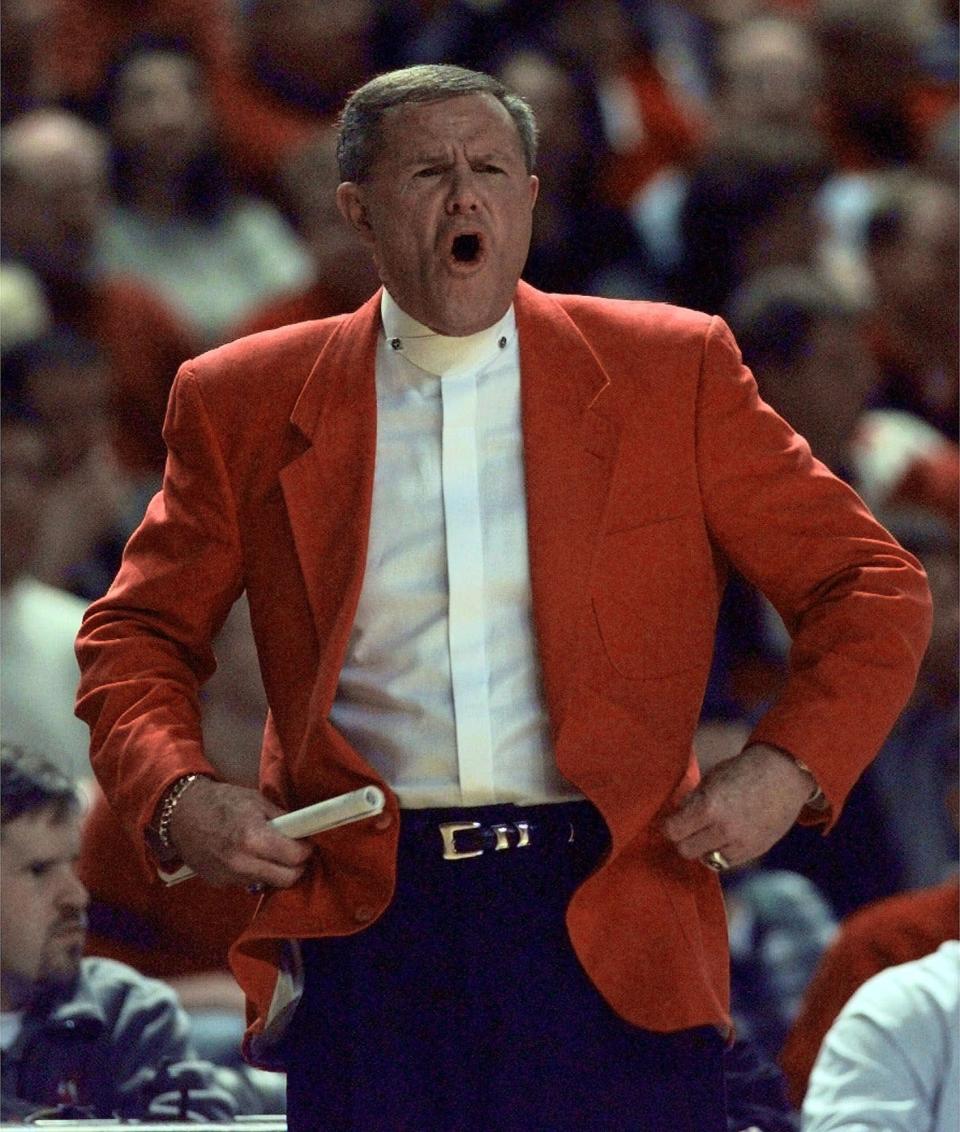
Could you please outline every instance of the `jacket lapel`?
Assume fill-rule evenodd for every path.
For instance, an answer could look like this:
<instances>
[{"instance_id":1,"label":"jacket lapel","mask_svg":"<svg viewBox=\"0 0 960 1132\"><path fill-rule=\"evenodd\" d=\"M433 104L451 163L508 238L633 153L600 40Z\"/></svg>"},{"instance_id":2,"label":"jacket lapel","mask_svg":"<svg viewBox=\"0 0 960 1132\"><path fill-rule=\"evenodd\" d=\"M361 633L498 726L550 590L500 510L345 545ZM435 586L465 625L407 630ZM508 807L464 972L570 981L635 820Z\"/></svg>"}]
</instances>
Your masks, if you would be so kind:
<instances>
[{"instance_id":1,"label":"jacket lapel","mask_svg":"<svg viewBox=\"0 0 960 1132\"><path fill-rule=\"evenodd\" d=\"M586 339L559 302L521 282L516 301L519 336L529 548L534 617L546 697L554 734L559 729L574 663L581 618L589 613L588 586L590 565L603 514L618 441L616 421L609 406L609 378Z\"/></svg>"},{"instance_id":2,"label":"jacket lapel","mask_svg":"<svg viewBox=\"0 0 960 1132\"><path fill-rule=\"evenodd\" d=\"M291 422L309 446L279 472L283 493L323 657L320 676L325 687L316 689L322 698L333 696L364 574L370 518L376 438L375 352L379 322L379 290L365 305L338 325L322 348L291 415Z\"/></svg>"}]
</instances>

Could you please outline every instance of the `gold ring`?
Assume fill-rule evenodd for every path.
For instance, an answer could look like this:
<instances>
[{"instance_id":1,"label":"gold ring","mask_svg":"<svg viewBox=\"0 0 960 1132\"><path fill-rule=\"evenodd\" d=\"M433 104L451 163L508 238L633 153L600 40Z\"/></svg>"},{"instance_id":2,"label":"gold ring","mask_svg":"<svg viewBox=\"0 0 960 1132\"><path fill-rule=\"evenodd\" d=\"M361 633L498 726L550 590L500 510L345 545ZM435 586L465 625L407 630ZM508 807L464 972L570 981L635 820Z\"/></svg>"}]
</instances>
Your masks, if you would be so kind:
<instances>
[{"instance_id":1,"label":"gold ring","mask_svg":"<svg viewBox=\"0 0 960 1132\"><path fill-rule=\"evenodd\" d=\"M723 872L731 869L731 864L721 851L715 850L702 857L703 863L716 872Z\"/></svg>"}]
</instances>

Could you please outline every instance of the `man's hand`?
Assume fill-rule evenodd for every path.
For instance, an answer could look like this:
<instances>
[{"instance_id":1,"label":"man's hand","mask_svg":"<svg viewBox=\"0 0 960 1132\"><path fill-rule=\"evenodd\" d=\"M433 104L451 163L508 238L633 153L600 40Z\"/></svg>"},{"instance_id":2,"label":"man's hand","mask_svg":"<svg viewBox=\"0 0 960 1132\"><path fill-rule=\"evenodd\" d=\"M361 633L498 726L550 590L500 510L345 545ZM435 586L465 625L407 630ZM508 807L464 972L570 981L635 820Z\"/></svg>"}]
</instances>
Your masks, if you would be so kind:
<instances>
[{"instance_id":1,"label":"man's hand","mask_svg":"<svg viewBox=\"0 0 960 1132\"><path fill-rule=\"evenodd\" d=\"M663 821L661 829L683 857L695 860L717 849L732 866L746 864L769 850L792 826L815 786L813 778L788 755L764 744L752 744L736 756L713 767L673 814Z\"/></svg>"},{"instance_id":2,"label":"man's hand","mask_svg":"<svg viewBox=\"0 0 960 1132\"><path fill-rule=\"evenodd\" d=\"M200 777L189 785L178 802L170 820L169 838L183 861L211 884L221 886L236 884L248 886L256 884L280 888L291 887L299 878L313 847L308 842L293 840L272 829L267 822L283 812L255 790Z\"/></svg>"}]
</instances>

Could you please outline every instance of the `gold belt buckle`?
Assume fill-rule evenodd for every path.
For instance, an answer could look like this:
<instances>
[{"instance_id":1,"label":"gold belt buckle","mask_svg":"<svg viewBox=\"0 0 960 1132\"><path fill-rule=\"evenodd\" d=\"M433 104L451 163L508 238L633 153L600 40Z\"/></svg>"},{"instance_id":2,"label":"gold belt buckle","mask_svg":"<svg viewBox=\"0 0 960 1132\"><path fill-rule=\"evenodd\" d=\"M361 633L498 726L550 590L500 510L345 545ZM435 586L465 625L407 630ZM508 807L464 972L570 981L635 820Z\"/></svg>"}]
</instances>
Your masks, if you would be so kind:
<instances>
[{"instance_id":1,"label":"gold belt buckle","mask_svg":"<svg viewBox=\"0 0 960 1132\"><path fill-rule=\"evenodd\" d=\"M439 828L443 842L443 858L447 860L465 859L482 855L484 850L458 851L455 844L454 836L457 831L471 829L480 829L480 822L450 822L440 823Z\"/></svg>"}]
</instances>

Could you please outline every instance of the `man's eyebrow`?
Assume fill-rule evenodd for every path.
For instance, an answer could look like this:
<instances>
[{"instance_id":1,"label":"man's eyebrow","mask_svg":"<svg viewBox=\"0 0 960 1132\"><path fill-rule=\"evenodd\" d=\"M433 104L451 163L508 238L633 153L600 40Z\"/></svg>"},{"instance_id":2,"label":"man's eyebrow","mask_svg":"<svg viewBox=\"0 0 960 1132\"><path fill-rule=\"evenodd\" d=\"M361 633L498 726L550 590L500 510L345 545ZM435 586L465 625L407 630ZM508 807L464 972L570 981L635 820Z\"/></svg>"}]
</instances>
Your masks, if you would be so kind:
<instances>
[{"instance_id":1,"label":"man's eyebrow","mask_svg":"<svg viewBox=\"0 0 960 1132\"><path fill-rule=\"evenodd\" d=\"M405 164L409 166L441 164L448 159L448 154L439 151L432 153L419 153L411 157Z\"/></svg>"},{"instance_id":2,"label":"man's eyebrow","mask_svg":"<svg viewBox=\"0 0 960 1132\"><path fill-rule=\"evenodd\" d=\"M45 867L54 866L63 863L73 863L78 860L79 854L73 851L61 854L47 854L49 855L35 854L30 856L23 863L22 868L26 870L32 870L39 867Z\"/></svg>"}]
</instances>

